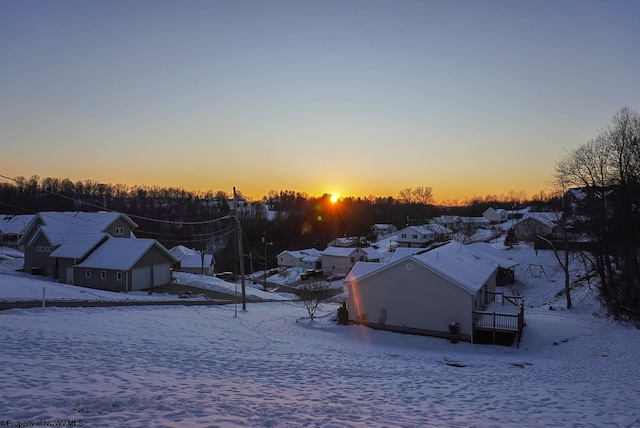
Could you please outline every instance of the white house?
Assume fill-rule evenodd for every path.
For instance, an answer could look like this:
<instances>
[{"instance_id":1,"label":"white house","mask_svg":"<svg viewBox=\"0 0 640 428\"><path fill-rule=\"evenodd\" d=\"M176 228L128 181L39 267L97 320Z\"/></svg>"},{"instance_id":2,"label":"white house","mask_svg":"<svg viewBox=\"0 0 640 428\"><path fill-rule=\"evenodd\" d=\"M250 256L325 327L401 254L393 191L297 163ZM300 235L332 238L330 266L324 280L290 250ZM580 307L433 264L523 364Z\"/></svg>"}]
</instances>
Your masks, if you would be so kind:
<instances>
[{"instance_id":1,"label":"white house","mask_svg":"<svg viewBox=\"0 0 640 428\"><path fill-rule=\"evenodd\" d=\"M397 241L398 247L419 248L423 248L436 241L445 241L451 239L452 231L444 226L435 223L433 224L414 226L409 226L399 231L397 237Z\"/></svg>"},{"instance_id":2,"label":"white house","mask_svg":"<svg viewBox=\"0 0 640 428\"><path fill-rule=\"evenodd\" d=\"M447 337L452 333L451 327L455 326L455 331L461 340L473 341L475 331L491 325L491 315L498 326L507 327L509 322L515 322L516 331L521 331L520 312L523 307L519 302L512 306L508 304L501 310L503 303L492 309L492 313L482 311L490 305L494 305L496 279L498 263L454 241L434 249L395 259L387 264L357 263L345 280L348 293L349 320L375 328L401 332Z\"/></svg>"},{"instance_id":3,"label":"white house","mask_svg":"<svg viewBox=\"0 0 640 428\"><path fill-rule=\"evenodd\" d=\"M499 224L505 222L508 218L508 214L506 210L502 209L495 209L492 207L488 207L483 213L483 217L487 219L491 224Z\"/></svg>"},{"instance_id":4,"label":"white house","mask_svg":"<svg viewBox=\"0 0 640 428\"><path fill-rule=\"evenodd\" d=\"M367 261L368 253L359 247L353 248L328 246L322 253L322 258L323 272L325 275L342 274L347 274L358 261Z\"/></svg>"},{"instance_id":5,"label":"white house","mask_svg":"<svg viewBox=\"0 0 640 428\"><path fill-rule=\"evenodd\" d=\"M204 259L198 250L188 248L179 244L168 251L178 260L176 270L183 272L213 276L215 269L215 261L212 254L205 254Z\"/></svg>"},{"instance_id":6,"label":"white house","mask_svg":"<svg viewBox=\"0 0 640 428\"><path fill-rule=\"evenodd\" d=\"M310 249L296 250L284 250L277 255L278 266L281 271L293 267L301 267L305 270L310 269L320 269L322 266L322 252L314 248L308 248Z\"/></svg>"},{"instance_id":7,"label":"white house","mask_svg":"<svg viewBox=\"0 0 640 428\"><path fill-rule=\"evenodd\" d=\"M390 235L398 231L398 229L395 225L391 224L374 224L371 231L373 236L375 236L377 240L381 237Z\"/></svg>"},{"instance_id":8,"label":"white house","mask_svg":"<svg viewBox=\"0 0 640 428\"><path fill-rule=\"evenodd\" d=\"M515 230L516 236L519 240L532 240L539 236L546 236L552 233L554 228L560 220L562 216L562 213L550 212L530 212L525 214L522 218L514 224L513 229Z\"/></svg>"}]
</instances>

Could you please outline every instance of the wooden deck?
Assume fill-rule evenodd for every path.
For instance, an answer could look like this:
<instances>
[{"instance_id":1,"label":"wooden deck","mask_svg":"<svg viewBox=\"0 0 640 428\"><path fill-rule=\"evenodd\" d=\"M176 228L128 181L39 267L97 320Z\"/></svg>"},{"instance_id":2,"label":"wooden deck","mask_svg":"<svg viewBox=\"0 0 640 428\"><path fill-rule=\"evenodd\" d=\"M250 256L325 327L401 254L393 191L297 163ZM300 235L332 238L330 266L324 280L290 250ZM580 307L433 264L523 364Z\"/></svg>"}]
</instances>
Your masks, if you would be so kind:
<instances>
[{"instance_id":1,"label":"wooden deck","mask_svg":"<svg viewBox=\"0 0 640 428\"><path fill-rule=\"evenodd\" d=\"M508 296L501 293L492 293L493 299L483 311L473 311L473 317L474 331L489 331L493 333L493 341L495 344L495 337L496 333L514 333L516 336L518 348L524 324L524 299L520 296Z\"/></svg>"}]
</instances>

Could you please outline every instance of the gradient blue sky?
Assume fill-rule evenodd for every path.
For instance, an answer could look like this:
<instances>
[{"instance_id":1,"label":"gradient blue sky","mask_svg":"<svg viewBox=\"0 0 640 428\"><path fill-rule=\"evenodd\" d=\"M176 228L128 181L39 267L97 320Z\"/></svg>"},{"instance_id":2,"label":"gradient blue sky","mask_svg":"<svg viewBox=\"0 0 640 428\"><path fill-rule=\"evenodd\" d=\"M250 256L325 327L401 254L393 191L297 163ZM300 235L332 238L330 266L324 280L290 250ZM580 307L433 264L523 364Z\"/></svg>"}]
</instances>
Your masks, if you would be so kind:
<instances>
[{"instance_id":1,"label":"gradient blue sky","mask_svg":"<svg viewBox=\"0 0 640 428\"><path fill-rule=\"evenodd\" d=\"M526 190L528 196L546 188L555 163L567 149L592 139L622 105L640 108L640 1L78 1L0 1L0 171L1 175L93 179L101 182L182 187L193 190L238 190L257 199L273 190L294 190L316 196L326 192L354 196L395 196L404 187L431 186L438 201Z\"/></svg>"}]
</instances>

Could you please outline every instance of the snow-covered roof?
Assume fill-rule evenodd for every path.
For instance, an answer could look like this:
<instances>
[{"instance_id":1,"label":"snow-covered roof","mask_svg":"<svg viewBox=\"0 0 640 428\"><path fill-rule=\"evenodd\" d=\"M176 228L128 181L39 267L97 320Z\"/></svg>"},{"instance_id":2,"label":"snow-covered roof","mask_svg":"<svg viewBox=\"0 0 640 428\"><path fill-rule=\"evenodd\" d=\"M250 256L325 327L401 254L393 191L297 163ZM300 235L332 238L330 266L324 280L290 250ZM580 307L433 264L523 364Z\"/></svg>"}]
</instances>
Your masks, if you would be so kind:
<instances>
[{"instance_id":1,"label":"snow-covered roof","mask_svg":"<svg viewBox=\"0 0 640 428\"><path fill-rule=\"evenodd\" d=\"M519 262L515 261L504 256L506 255L505 251L501 251L497 249L491 245L487 243L481 242L475 243L467 244L467 248L480 253L485 256L495 261L501 268L506 269L511 269L519 265Z\"/></svg>"},{"instance_id":2,"label":"snow-covered roof","mask_svg":"<svg viewBox=\"0 0 640 428\"><path fill-rule=\"evenodd\" d=\"M377 249L370 247L361 247L361 250L365 252L367 255L371 256L380 257L381 255L381 254Z\"/></svg>"},{"instance_id":3,"label":"snow-covered roof","mask_svg":"<svg viewBox=\"0 0 640 428\"><path fill-rule=\"evenodd\" d=\"M104 232L106 228L119 218L123 218L126 221L133 227L138 227L129 217L123 214L115 212L40 212L31 219L25 231L29 230L37 225L39 219L42 223L40 229L44 234L52 245L59 245L63 243L64 237L73 234L84 234L89 233Z\"/></svg>"},{"instance_id":4,"label":"snow-covered roof","mask_svg":"<svg viewBox=\"0 0 640 428\"><path fill-rule=\"evenodd\" d=\"M389 262L390 263L392 263L400 259L408 257L425 250L424 248L416 248L402 247L398 247L394 252Z\"/></svg>"},{"instance_id":5,"label":"snow-covered roof","mask_svg":"<svg viewBox=\"0 0 640 428\"><path fill-rule=\"evenodd\" d=\"M451 230L440 224L436 223L431 223L429 224L413 226L408 226L400 231L399 235L401 236L402 233L407 233L408 231L412 231L424 236L430 235L443 234L451 234L452 232Z\"/></svg>"},{"instance_id":6,"label":"snow-covered roof","mask_svg":"<svg viewBox=\"0 0 640 428\"><path fill-rule=\"evenodd\" d=\"M530 218L534 218L541 221L553 226L557 222L562 218L563 212L527 212L523 217L523 219Z\"/></svg>"},{"instance_id":7,"label":"snow-covered roof","mask_svg":"<svg viewBox=\"0 0 640 428\"><path fill-rule=\"evenodd\" d=\"M25 215L0 215L0 233L5 234L21 234L31 219L35 216L31 214Z\"/></svg>"},{"instance_id":8,"label":"snow-covered roof","mask_svg":"<svg viewBox=\"0 0 640 428\"><path fill-rule=\"evenodd\" d=\"M169 250L169 253L173 255L177 260L181 260L186 256L194 255L198 255L198 254L197 250L193 249L191 249L182 245L178 245L173 247Z\"/></svg>"},{"instance_id":9,"label":"snow-covered roof","mask_svg":"<svg viewBox=\"0 0 640 428\"><path fill-rule=\"evenodd\" d=\"M338 247L328 246L323 252L322 250L322 255L325 256L348 257L354 252L357 251L357 248L349 247Z\"/></svg>"},{"instance_id":10,"label":"snow-covered roof","mask_svg":"<svg viewBox=\"0 0 640 428\"><path fill-rule=\"evenodd\" d=\"M463 223L472 224L481 224L479 225L486 224L486 225L490 224L490 221L484 217L460 217L460 218Z\"/></svg>"},{"instance_id":11,"label":"snow-covered roof","mask_svg":"<svg viewBox=\"0 0 640 428\"><path fill-rule=\"evenodd\" d=\"M80 259L84 257L102 241L109 236L105 233L88 233L84 234L71 234L60 237L61 245L50 254L50 257Z\"/></svg>"},{"instance_id":12,"label":"snow-covered roof","mask_svg":"<svg viewBox=\"0 0 640 428\"><path fill-rule=\"evenodd\" d=\"M348 275L344 279L343 283L347 283L358 279L368 275L388 265L385 264L378 263L372 262L357 262L350 271Z\"/></svg>"},{"instance_id":13,"label":"snow-covered roof","mask_svg":"<svg viewBox=\"0 0 640 428\"><path fill-rule=\"evenodd\" d=\"M453 241L449 243L428 251L422 249L420 253L404 258L400 257L388 264L378 264L378 270L361 262L357 262L347 277L351 280L356 280L373 275L380 271L390 268L403 260L411 259L470 292L476 293L486 282L496 270L499 265L494 260L470 249L460 242Z\"/></svg>"},{"instance_id":14,"label":"snow-covered roof","mask_svg":"<svg viewBox=\"0 0 640 428\"><path fill-rule=\"evenodd\" d=\"M456 222L459 221L460 217L456 215L440 215L442 216L435 217L431 219L432 225L433 223L438 224L451 224Z\"/></svg>"},{"instance_id":15,"label":"snow-covered roof","mask_svg":"<svg viewBox=\"0 0 640 428\"><path fill-rule=\"evenodd\" d=\"M385 230L395 227L391 224L374 224L373 227L379 230Z\"/></svg>"},{"instance_id":16,"label":"snow-covered roof","mask_svg":"<svg viewBox=\"0 0 640 428\"><path fill-rule=\"evenodd\" d=\"M449 243L431 250L411 257L411 259L416 260L466 289L472 292L476 292L482 287L497 268L498 264L489 258L471 250L461 243L456 241L453 241Z\"/></svg>"},{"instance_id":17,"label":"snow-covered roof","mask_svg":"<svg viewBox=\"0 0 640 428\"><path fill-rule=\"evenodd\" d=\"M137 238L110 238L100 246L84 261L76 266L83 268L96 268L127 271L131 269L140 258L150 249L155 246L163 252L173 262L177 261L159 242L153 239Z\"/></svg>"}]
</instances>

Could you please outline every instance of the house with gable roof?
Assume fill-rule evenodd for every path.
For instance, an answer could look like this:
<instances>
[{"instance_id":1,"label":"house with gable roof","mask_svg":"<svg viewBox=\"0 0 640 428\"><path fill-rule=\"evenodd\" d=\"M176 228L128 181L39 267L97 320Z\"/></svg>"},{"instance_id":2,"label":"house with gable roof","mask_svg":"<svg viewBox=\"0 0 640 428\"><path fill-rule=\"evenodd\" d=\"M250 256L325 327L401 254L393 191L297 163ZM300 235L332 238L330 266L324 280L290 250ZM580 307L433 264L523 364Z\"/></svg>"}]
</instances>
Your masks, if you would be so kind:
<instances>
[{"instance_id":1,"label":"house with gable roof","mask_svg":"<svg viewBox=\"0 0 640 428\"><path fill-rule=\"evenodd\" d=\"M497 224L504 223L508 218L508 214L506 210L502 209L494 209L493 207L489 207L482 213L483 217L487 219L491 224Z\"/></svg>"},{"instance_id":2,"label":"house with gable roof","mask_svg":"<svg viewBox=\"0 0 640 428\"><path fill-rule=\"evenodd\" d=\"M323 273L326 275L347 274L358 261L367 261L368 253L360 247L338 247L328 246L322 253L322 257Z\"/></svg>"},{"instance_id":3,"label":"house with gable roof","mask_svg":"<svg viewBox=\"0 0 640 428\"><path fill-rule=\"evenodd\" d=\"M134 238L127 238L121 239L109 238L97 248L81 262L73 266L70 283L81 286L111 291L125 292L149 289L155 286L164 285L171 282L171 264L177 261L164 246L154 239Z\"/></svg>"},{"instance_id":4,"label":"house with gable roof","mask_svg":"<svg viewBox=\"0 0 640 428\"><path fill-rule=\"evenodd\" d=\"M303 270L310 269L321 269L322 265L321 252L313 247L309 249L297 250L284 250L277 255L278 267L282 271L292 267L302 267Z\"/></svg>"},{"instance_id":5,"label":"house with gable roof","mask_svg":"<svg viewBox=\"0 0 640 428\"><path fill-rule=\"evenodd\" d=\"M80 258L97 245L106 235L116 238L130 238L137 224L124 214L113 212L42 212L35 215L26 227L23 235L18 245L24 245L25 253L24 269L28 272L35 270L46 276L53 276L57 278L60 270L56 263L57 258L62 256L63 250L66 257L75 259ZM51 253L68 243L69 248L61 250L56 257L51 257Z\"/></svg>"},{"instance_id":6,"label":"house with gable roof","mask_svg":"<svg viewBox=\"0 0 640 428\"><path fill-rule=\"evenodd\" d=\"M171 264L177 261L161 244L154 240L140 240L132 236L132 230L138 226L126 215L113 212L40 212L30 221L19 243L25 246L24 271L31 272L53 277L64 283L116 291L125 291L138 290L170 282L171 278ZM119 261L118 267L127 269L114 271L110 259ZM84 267L83 276L79 274L79 265ZM91 267L85 264L91 258Z\"/></svg>"},{"instance_id":7,"label":"house with gable roof","mask_svg":"<svg viewBox=\"0 0 640 428\"><path fill-rule=\"evenodd\" d=\"M348 292L349 320L374 328L400 332L445 337L453 335L460 339L473 342L476 335L483 331L506 332L516 335L519 340L524 322L524 306L521 296L506 296L496 291L497 262L455 241L433 249L414 252L410 248L386 264L379 264L362 262L356 263L344 282Z\"/></svg>"},{"instance_id":8,"label":"house with gable roof","mask_svg":"<svg viewBox=\"0 0 640 428\"><path fill-rule=\"evenodd\" d=\"M431 224L409 226L399 231L397 238L398 247L419 248L424 248L435 242L440 242L450 240L453 233L449 228L439 224L433 223Z\"/></svg>"},{"instance_id":9,"label":"house with gable roof","mask_svg":"<svg viewBox=\"0 0 640 428\"><path fill-rule=\"evenodd\" d=\"M33 214L23 215L4 215L0 214L0 245L18 247L18 243L23 234L28 223L33 218Z\"/></svg>"},{"instance_id":10,"label":"house with gable roof","mask_svg":"<svg viewBox=\"0 0 640 428\"><path fill-rule=\"evenodd\" d=\"M198 250L188 248L182 245L178 245L170 249L169 251L178 261L174 267L175 270L188 273L208 275L213 277L215 268L215 261L212 254L204 254L204 258Z\"/></svg>"},{"instance_id":11,"label":"house with gable roof","mask_svg":"<svg viewBox=\"0 0 640 428\"><path fill-rule=\"evenodd\" d=\"M515 232L517 239L528 241L535 240L537 236L545 237L551 234L562 217L563 213L547 212L528 212L518 221L512 226Z\"/></svg>"}]
</instances>

